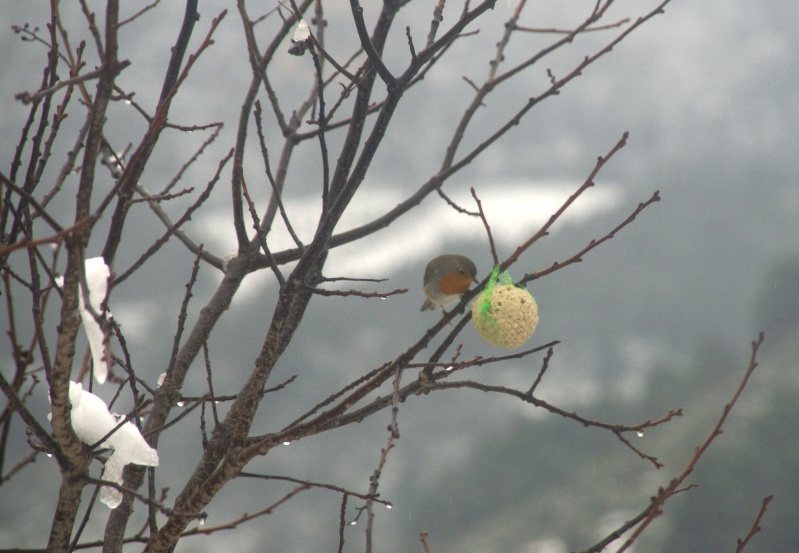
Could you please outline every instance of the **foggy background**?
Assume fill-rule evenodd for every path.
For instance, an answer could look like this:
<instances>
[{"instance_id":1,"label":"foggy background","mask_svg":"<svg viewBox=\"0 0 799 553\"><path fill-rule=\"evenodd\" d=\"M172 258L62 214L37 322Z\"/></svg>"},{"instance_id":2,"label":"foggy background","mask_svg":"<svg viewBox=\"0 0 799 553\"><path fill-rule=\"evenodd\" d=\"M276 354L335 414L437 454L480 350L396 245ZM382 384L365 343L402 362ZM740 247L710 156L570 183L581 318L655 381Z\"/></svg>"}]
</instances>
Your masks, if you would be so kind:
<instances>
[{"instance_id":1,"label":"foggy background","mask_svg":"<svg viewBox=\"0 0 799 553\"><path fill-rule=\"evenodd\" d=\"M713 426L744 372L752 338L766 329L761 364L723 434L689 480L701 486L672 499L635 551L733 551L736 539L746 535L765 495L776 495L748 552L787 551L799 544L796 393L799 387L794 326L799 320L799 187L799 113L797 8L791 0L764 3L674 0L665 10L532 112L485 155L447 182L445 192L471 210L470 186L480 195L502 258L532 234L587 176L595 163L628 130L629 144L611 160L588 191L510 273L517 278L566 258L613 228L658 189L663 199L581 262L530 284L542 318L529 346L562 339L537 395L590 418L634 425L682 406L685 416L646 433L634 443L666 464L660 471L636 456L611 435L507 399L463 390L410 399L399 408L400 438L383 472L380 496L396 505L390 512L377 507L376 545L380 551L422 551L417 534L427 530L434 553L483 551L562 553L585 548L643 509L656 489L676 475ZM391 279L369 290L411 289L386 300L315 297L292 344L273 372L273 385L297 373L293 386L265 400L253 433L271 432L296 418L298 405L310 405L400 352L437 320L438 314L420 313L422 269L431 257L449 251L474 258L481 278L491 271L490 253L480 220L459 216L433 194L418 209L366 240L332 250L325 275ZM472 93L461 74L481 83L510 8L501 0L476 37L460 41L450 58L407 93L381 150L339 230L360 224L390 209L437 170L447 140ZM192 52L221 8L230 10L210 48L179 93L169 121L184 124L226 121L221 136L181 183L202 188L235 138L236 118L251 75L235 3L207 1L189 48ZM177 314L194 256L174 242L112 296L110 308L125 333L138 375L154 383L168 362ZM278 449L248 467L249 472L287 475L364 491L386 439L387 412L362 423ZM312 489L275 514L213 536L181 540L178 551L333 551L337 544L339 495ZM258 352L277 296L271 272L250 275L209 342L218 395L236 391ZM20 40L9 26L46 24L47 4L7 2L0 6L3 171L7 171L28 109L12 99L15 93L38 88L47 48ZM183 2L167 2L121 33L120 59L132 60L118 83L151 111L182 18ZM0 544L43 548L60 480L56 462L42 458L0 489ZM530 96L546 88L548 66L558 75L616 34L594 33L488 98L463 148L477 144ZM302 238L310 237L318 212L317 142L306 143L287 183L285 205ZM292 487L243 479L230 484L210 505L207 525L216 525L273 503ZM196 240L221 257L234 250L227 170L211 200L187 227ZM173 499L201 453L196 415L188 430L163 435L158 485L171 485ZM207 134L166 132L142 182L155 191L171 178ZM400 13L385 57L395 72L407 62L406 24L421 42L433 4L414 5ZM304 96L312 71L311 60L281 54L271 74L281 92L299 95L282 107L287 114ZM538 371L540 356L469 372L470 379L528 387ZM120 252L114 270L120 274L161 234L161 225L143 205L135 224L125 228L141 247ZM531 6L525 24L567 25L582 17L590 1ZM137 140L145 126L133 108L119 101L110 111L108 131L120 147ZM328 8L328 51L348 53L358 39L346 13ZM205 268L196 287L189 319L204 305L221 275ZM502 354L485 345L470 325L461 335L464 356ZM539 38L516 36L507 63L533 52ZM205 391L205 375L200 362L185 384L187 396ZM346 527L346 550L363 550L362 527ZM31 403L43 418L48 411L45 386L39 386ZM244 167L256 176L262 163L253 140ZM293 245L281 227L269 241L273 252ZM80 9L62 4L64 17L82 30ZM98 507L85 536L101 530L106 513ZM66 121L62 148L69 149L78 120ZM7 341L0 346L0 371L12 369ZM21 456L28 452L19 423L14 428ZM269 186L263 183L253 199L265 206ZM638 3L620 2L617 18L625 17ZM448 3L445 28L461 7ZM63 221L72 216L72 205L58 206ZM273 7L251 5L251 17ZM94 391L109 400L114 390Z\"/></svg>"}]
</instances>

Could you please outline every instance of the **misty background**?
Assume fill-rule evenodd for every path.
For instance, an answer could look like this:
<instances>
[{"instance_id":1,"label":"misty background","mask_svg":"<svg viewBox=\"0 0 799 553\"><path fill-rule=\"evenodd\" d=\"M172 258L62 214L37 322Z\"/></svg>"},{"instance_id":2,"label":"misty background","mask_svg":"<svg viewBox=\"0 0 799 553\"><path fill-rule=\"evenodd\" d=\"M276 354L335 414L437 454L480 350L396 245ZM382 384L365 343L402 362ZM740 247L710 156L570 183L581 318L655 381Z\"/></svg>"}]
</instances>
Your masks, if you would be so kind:
<instances>
[{"instance_id":1,"label":"misty background","mask_svg":"<svg viewBox=\"0 0 799 553\"><path fill-rule=\"evenodd\" d=\"M612 435L507 399L463 390L410 399L399 407L400 438L383 472L380 495L396 506L377 515L376 539L380 551L422 551L417 534L427 531L433 552L563 553L587 547L644 508L655 490L678 473L712 427L744 374L751 340L766 330L760 365L722 435L689 479L701 486L672 499L635 551L730 551L748 531L765 495L776 495L748 552L792 551L799 542L799 475L797 471L797 325L799 321L799 113L797 7L791 0L762 3L677 0L524 119L487 153L447 183L445 190L459 204L473 210L469 186L481 197L502 258L533 233L581 182L626 130L631 138L565 217L510 272L516 278L567 258L620 223L657 189L662 198L615 237L574 265L530 284L542 318L529 346L560 340L538 396L590 418L634 425L682 406L685 416L648 432L634 443L666 464L660 471L636 456ZM314 298L293 343L274 371L274 384L297 374L296 382L266 402L253 431L269 432L295 419L298 398L311 405L404 349L438 319L436 314L420 313L422 272L430 257L449 251L474 258L482 279L492 267L482 223L455 213L433 194L417 209L377 235L332 251L325 275L390 279L370 289L410 288L409 294L386 299ZM472 93L460 75L482 80L510 8L501 0L476 37L462 40L450 61L408 92L379 154L340 229L358 225L391 208L436 171L445 144ZM222 135L181 183L202 188L233 141L239 108L251 75L234 2L204 1L190 50L194 49L221 8L230 9L215 40L179 94L169 120L185 124L226 121ZM177 314L194 256L173 242L111 297L110 309L122 326L138 374L153 383L168 363ZM385 442L388 412L356 425L281 448L248 467L249 472L287 475L364 491ZM180 541L178 551L332 551L337 544L339 495L312 489L275 514L226 533ZM220 395L235 391L259 350L277 294L270 273L250 275L209 344ZM28 109L12 99L15 93L37 89L46 60L44 46L19 40L10 25L45 25L47 4L7 2L0 7L3 172L7 171ZM182 16L182 2L166 2L124 33L119 56L133 63L118 80L144 106L152 109ZM0 544L43 548L42 520L50 520L60 478L55 462L42 458L0 489ZM547 82L546 67L558 74L616 34L593 34L490 98L466 143L475 144ZM207 525L215 525L273 503L293 486L242 479L229 485L210 506ZM312 141L286 187L286 208L302 238L315 228L318 174ZM218 256L234 250L227 172L207 205L187 229ZM199 456L199 427L163 436L159 479L178 490ZM163 139L145 176L155 191L169 180L207 135ZM405 24L422 36L433 4L415 4L402 11L385 59L396 70L406 62ZM471 379L528 387L538 372L540 356L471 372ZM312 75L311 61L283 54L272 74L281 92L304 91ZM139 220L125 231L142 238L140 250L120 252L115 269L120 274L161 234L161 225L142 205ZM592 1L531 7L525 22L569 25ZM145 125L134 109L119 101L109 112L119 147L139 137ZM348 52L358 39L346 13L328 8L328 51ZM195 292L189 320L204 304L221 275L204 269ZM502 354L486 346L470 326L461 335L464 357ZM508 63L530 52L539 38L515 37ZM362 528L346 527L347 550L362 550ZM200 363L184 393L201 394L206 388ZM43 418L49 409L43 385L30 403ZM62 5L64 17L82 29L79 8ZM284 230L276 228L272 251L292 245ZM0 344L0 371L13 367L8 346ZM254 149L244 165L255 175L262 162ZM20 457L27 452L23 427L15 426ZM99 508L87 531L101 531L105 521ZM448 4L444 25L461 7ZM253 194L264 206L268 185ZM618 19L635 7L621 1ZM57 207L67 221L72 205ZM94 391L110 400L114 390Z\"/></svg>"}]
</instances>

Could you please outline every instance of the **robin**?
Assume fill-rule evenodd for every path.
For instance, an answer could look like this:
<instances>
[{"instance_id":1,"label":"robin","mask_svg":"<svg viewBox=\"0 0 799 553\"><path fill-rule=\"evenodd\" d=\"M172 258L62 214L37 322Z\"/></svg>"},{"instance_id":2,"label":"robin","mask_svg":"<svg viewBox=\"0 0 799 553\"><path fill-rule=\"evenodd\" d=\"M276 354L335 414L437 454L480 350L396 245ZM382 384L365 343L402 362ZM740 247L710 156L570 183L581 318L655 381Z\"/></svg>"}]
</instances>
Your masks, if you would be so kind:
<instances>
[{"instance_id":1,"label":"robin","mask_svg":"<svg viewBox=\"0 0 799 553\"><path fill-rule=\"evenodd\" d=\"M469 289L472 282L476 282L476 268L474 262L465 256L453 254L447 254L434 258L426 267L423 280L426 298L419 311L433 310L437 303L443 309L459 301L462 294Z\"/></svg>"}]
</instances>

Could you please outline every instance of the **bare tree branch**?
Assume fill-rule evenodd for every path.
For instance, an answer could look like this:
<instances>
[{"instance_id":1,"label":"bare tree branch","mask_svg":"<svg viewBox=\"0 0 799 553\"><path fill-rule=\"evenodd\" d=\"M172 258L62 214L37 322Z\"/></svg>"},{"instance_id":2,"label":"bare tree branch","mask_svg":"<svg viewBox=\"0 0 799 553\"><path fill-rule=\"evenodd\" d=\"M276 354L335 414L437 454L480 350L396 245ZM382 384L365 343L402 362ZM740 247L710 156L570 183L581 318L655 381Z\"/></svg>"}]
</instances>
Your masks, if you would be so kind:
<instances>
[{"instance_id":1,"label":"bare tree branch","mask_svg":"<svg viewBox=\"0 0 799 553\"><path fill-rule=\"evenodd\" d=\"M724 407L722 414L711 431L702 444L697 447L693 455L688 461L680 474L674 477L666 487L659 489L649 512L632 534L624 543L617 553L627 551L647 528L663 511L663 506L669 498L679 491L687 478L693 471L696 465L716 438L720 436L722 428L733 408L743 392L751 376L758 365L757 359L758 351L764 340L764 334L761 332L756 340L752 342L750 360L742 379L731 399Z\"/></svg>"},{"instance_id":2,"label":"bare tree branch","mask_svg":"<svg viewBox=\"0 0 799 553\"><path fill-rule=\"evenodd\" d=\"M774 497L772 494L764 498L760 509L748 533L744 539L738 539L735 553L740 553L743 551L750 541L761 529L759 525L770 503Z\"/></svg>"}]
</instances>

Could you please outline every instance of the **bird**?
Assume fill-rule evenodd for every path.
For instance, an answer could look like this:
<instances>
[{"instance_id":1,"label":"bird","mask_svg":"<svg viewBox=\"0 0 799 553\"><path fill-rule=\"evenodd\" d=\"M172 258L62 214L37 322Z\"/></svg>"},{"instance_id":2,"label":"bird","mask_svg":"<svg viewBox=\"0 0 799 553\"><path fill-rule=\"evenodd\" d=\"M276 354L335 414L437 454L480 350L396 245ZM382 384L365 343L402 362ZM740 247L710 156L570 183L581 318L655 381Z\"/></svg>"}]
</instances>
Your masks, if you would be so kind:
<instances>
[{"instance_id":1,"label":"bird","mask_svg":"<svg viewBox=\"0 0 799 553\"><path fill-rule=\"evenodd\" d=\"M454 254L446 254L437 257L430 261L425 270L423 280L423 287L426 298L419 311L433 310L437 304L441 307L442 311L447 307L459 301L462 294L468 290L472 282L476 282L476 266L472 260L462 255Z\"/></svg>"}]
</instances>

